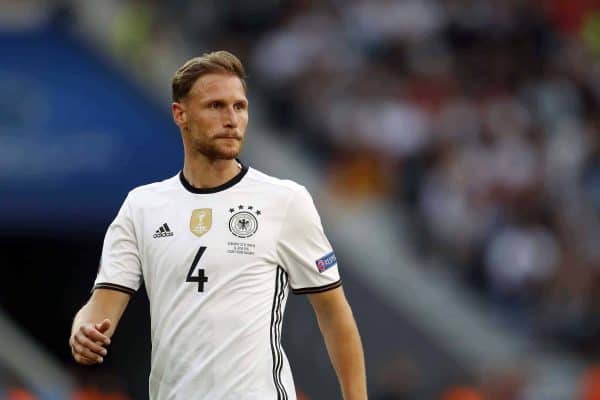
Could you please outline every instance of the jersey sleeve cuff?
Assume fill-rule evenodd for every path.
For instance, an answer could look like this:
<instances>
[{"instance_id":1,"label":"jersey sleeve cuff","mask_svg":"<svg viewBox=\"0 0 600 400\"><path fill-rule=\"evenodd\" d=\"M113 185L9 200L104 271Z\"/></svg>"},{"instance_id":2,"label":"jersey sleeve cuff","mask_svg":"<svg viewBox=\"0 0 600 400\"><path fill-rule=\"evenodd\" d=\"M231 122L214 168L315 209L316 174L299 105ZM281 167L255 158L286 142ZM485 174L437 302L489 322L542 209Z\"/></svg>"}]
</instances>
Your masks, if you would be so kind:
<instances>
[{"instance_id":1,"label":"jersey sleeve cuff","mask_svg":"<svg viewBox=\"0 0 600 400\"><path fill-rule=\"evenodd\" d=\"M136 293L137 291L131 288L124 286L112 283L99 283L93 286L92 292L97 289L107 289L119 291L127 294L132 295Z\"/></svg>"},{"instance_id":2,"label":"jersey sleeve cuff","mask_svg":"<svg viewBox=\"0 0 600 400\"><path fill-rule=\"evenodd\" d=\"M291 288L292 292L295 294L307 294L318 293L328 291L336 288L342 285L342 280L340 279L337 281L326 285L315 287L309 287L294 289L296 288Z\"/></svg>"}]
</instances>

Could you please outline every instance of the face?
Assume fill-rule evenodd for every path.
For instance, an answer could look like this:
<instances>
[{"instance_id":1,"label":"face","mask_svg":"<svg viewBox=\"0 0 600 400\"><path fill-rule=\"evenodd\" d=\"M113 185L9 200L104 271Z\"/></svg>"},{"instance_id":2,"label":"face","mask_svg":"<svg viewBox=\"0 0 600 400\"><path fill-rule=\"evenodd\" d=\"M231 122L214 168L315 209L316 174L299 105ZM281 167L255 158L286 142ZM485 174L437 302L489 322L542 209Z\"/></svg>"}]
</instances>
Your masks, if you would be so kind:
<instances>
[{"instance_id":1,"label":"face","mask_svg":"<svg viewBox=\"0 0 600 400\"><path fill-rule=\"evenodd\" d=\"M185 149L194 153L199 153L212 160L224 159L228 160L236 158L242 149L243 141L248 121L248 102L241 80L233 74L212 73L202 76L196 80L187 96L179 102L173 103L172 108L174 120L181 129Z\"/></svg>"}]
</instances>

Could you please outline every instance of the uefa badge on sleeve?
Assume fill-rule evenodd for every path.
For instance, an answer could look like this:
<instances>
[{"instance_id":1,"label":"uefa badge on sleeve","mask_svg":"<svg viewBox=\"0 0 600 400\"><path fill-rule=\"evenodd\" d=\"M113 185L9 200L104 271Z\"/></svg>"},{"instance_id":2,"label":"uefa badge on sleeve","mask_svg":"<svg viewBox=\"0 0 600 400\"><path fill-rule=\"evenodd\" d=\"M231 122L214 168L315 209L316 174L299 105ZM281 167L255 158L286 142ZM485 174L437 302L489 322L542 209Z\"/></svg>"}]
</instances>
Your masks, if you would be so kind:
<instances>
[{"instance_id":1,"label":"uefa badge on sleeve","mask_svg":"<svg viewBox=\"0 0 600 400\"><path fill-rule=\"evenodd\" d=\"M336 256L334 252L331 252L323 257L317 260L316 259L316 264L317 268L319 271L321 273L332 267L337 264L337 260Z\"/></svg>"}]
</instances>

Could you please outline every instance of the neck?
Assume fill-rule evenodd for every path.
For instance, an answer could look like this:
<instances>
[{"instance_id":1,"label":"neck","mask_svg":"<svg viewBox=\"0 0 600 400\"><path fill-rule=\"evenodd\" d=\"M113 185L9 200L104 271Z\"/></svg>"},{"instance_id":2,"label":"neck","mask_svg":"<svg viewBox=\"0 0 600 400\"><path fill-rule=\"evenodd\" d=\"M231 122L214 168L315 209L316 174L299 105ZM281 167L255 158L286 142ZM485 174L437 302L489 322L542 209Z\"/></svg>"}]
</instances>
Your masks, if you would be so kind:
<instances>
[{"instance_id":1,"label":"neck","mask_svg":"<svg viewBox=\"0 0 600 400\"><path fill-rule=\"evenodd\" d=\"M235 159L227 160L217 160L209 159L202 155L198 155L196 158L186 157L184 161L183 174L186 180L194 187L200 189L217 187L227 182L236 176L240 171L238 163Z\"/></svg>"}]
</instances>

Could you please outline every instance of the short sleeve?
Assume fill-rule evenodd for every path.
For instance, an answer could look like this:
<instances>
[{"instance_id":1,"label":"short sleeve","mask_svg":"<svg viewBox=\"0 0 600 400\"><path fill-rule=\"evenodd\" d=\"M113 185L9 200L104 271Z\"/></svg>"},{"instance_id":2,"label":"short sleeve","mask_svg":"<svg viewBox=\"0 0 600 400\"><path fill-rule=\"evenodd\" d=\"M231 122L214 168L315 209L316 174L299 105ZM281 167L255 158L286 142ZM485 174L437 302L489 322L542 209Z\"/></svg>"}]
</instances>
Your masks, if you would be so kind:
<instances>
[{"instance_id":1,"label":"short sleeve","mask_svg":"<svg viewBox=\"0 0 600 400\"><path fill-rule=\"evenodd\" d=\"M123 204L118 214L107 230L103 244L102 254L98 273L94 285L94 289L101 288L106 288L121 291L130 294L134 294L140 287L142 280L141 264L132 215L129 196Z\"/></svg>"},{"instance_id":2,"label":"short sleeve","mask_svg":"<svg viewBox=\"0 0 600 400\"><path fill-rule=\"evenodd\" d=\"M321 221L313 201L306 189L302 188L296 192L288 207L277 245L277 250L281 265L288 274L292 291L297 294L320 292L336 288L341 285L336 256L324 232Z\"/></svg>"}]
</instances>

